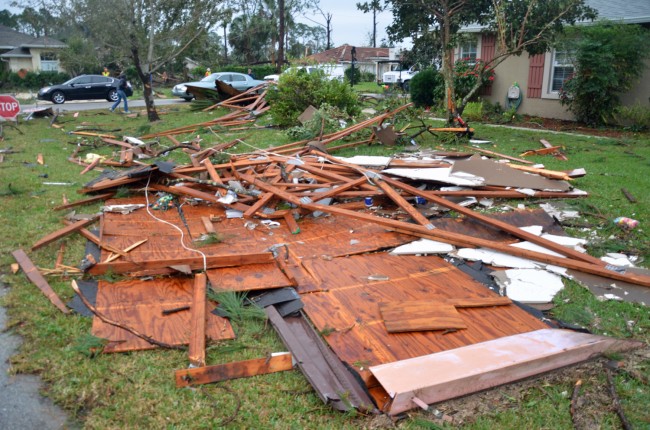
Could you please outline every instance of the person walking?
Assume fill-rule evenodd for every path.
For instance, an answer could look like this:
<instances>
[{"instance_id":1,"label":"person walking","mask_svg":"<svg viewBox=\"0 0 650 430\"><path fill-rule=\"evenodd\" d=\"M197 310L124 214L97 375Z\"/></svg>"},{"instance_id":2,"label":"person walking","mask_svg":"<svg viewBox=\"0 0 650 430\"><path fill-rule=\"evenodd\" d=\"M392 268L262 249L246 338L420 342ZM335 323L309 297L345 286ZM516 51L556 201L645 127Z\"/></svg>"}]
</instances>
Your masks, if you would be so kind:
<instances>
[{"instance_id":1,"label":"person walking","mask_svg":"<svg viewBox=\"0 0 650 430\"><path fill-rule=\"evenodd\" d=\"M118 76L119 82L117 90L118 98L113 105L109 110L112 112L117 108L122 100L124 104L124 113L129 115L130 111L128 109L127 97L125 91L127 87L128 83L127 82L126 75L123 73Z\"/></svg>"},{"instance_id":2,"label":"person walking","mask_svg":"<svg viewBox=\"0 0 650 430\"><path fill-rule=\"evenodd\" d=\"M108 69L106 68L108 67L104 67L102 74L102 76L107 77L111 76L110 75L110 73Z\"/></svg>"},{"instance_id":3,"label":"person walking","mask_svg":"<svg viewBox=\"0 0 650 430\"><path fill-rule=\"evenodd\" d=\"M212 73L210 68L207 68L207 69L205 73L205 77L207 77L211 75L211 73Z\"/></svg>"}]
</instances>

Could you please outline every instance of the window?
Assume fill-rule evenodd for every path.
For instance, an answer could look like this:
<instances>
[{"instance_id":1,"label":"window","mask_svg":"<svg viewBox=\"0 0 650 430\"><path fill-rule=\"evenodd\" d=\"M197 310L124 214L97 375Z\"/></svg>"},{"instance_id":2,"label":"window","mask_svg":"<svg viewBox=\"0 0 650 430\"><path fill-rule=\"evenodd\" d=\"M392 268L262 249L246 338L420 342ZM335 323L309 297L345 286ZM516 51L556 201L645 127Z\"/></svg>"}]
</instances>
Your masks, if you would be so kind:
<instances>
[{"instance_id":1,"label":"window","mask_svg":"<svg viewBox=\"0 0 650 430\"><path fill-rule=\"evenodd\" d=\"M555 51L553 55L552 72L551 76L549 92L559 92L562 87L564 82L574 73L573 56L571 52L567 51Z\"/></svg>"},{"instance_id":2,"label":"window","mask_svg":"<svg viewBox=\"0 0 650 430\"><path fill-rule=\"evenodd\" d=\"M463 43L459 48L459 54L458 59L468 59L472 62L475 62L478 57L478 47L477 38L472 40L468 40Z\"/></svg>"},{"instance_id":3,"label":"window","mask_svg":"<svg viewBox=\"0 0 650 430\"><path fill-rule=\"evenodd\" d=\"M59 63L56 54L57 53L45 51L40 53L41 70L46 71L58 71L59 67Z\"/></svg>"},{"instance_id":4,"label":"window","mask_svg":"<svg viewBox=\"0 0 650 430\"><path fill-rule=\"evenodd\" d=\"M541 98L554 99L559 99L559 93L565 81L573 75L575 68L573 64L574 58L574 52L567 51L554 50L545 54L544 64L543 81L541 93Z\"/></svg>"}]
</instances>

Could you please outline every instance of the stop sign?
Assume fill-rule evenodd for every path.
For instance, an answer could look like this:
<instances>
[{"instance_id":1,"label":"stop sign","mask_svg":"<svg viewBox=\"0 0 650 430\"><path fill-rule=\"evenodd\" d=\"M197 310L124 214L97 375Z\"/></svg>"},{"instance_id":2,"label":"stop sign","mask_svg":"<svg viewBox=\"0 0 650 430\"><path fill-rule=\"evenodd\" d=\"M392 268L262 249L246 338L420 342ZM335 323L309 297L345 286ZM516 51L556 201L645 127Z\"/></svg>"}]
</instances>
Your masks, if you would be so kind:
<instances>
[{"instance_id":1,"label":"stop sign","mask_svg":"<svg viewBox=\"0 0 650 430\"><path fill-rule=\"evenodd\" d=\"M16 98L10 95L2 94L0 97L0 116L6 119L15 120L16 116L20 113L20 104Z\"/></svg>"}]
</instances>

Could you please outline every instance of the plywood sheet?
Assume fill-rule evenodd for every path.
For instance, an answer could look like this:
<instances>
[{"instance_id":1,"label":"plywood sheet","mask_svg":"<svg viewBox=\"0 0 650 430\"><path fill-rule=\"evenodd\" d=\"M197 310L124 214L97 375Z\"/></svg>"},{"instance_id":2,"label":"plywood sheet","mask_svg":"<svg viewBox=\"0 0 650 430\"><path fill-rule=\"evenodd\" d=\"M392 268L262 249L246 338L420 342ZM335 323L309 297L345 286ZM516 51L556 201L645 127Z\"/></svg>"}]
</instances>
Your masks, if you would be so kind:
<instances>
[{"instance_id":1,"label":"plywood sheet","mask_svg":"<svg viewBox=\"0 0 650 430\"><path fill-rule=\"evenodd\" d=\"M173 345L188 344L190 339L190 308L192 304L192 290L193 280L189 278L159 278L149 281L124 281L116 283L99 282L96 304L97 310L111 320L119 322L142 333L162 342ZM109 340L104 352L118 352L156 348L152 344L120 328L102 322L98 317L93 318L92 335ZM211 302L207 309L206 335L208 339L215 340L234 339L234 333L227 319L221 318L209 312L215 308L215 304ZM189 307L186 310L163 315L163 310L175 309Z\"/></svg>"},{"instance_id":2,"label":"plywood sheet","mask_svg":"<svg viewBox=\"0 0 650 430\"><path fill-rule=\"evenodd\" d=\"M311 260L310 270L321 279L320 289L310 294L301 295L307 315L341 359L354 366L367 383L373 384L366 367L433 353L515 334L548 327L515 305L494 307L457 309L468 328L445 334L441 331L430 331L399 333L388 333L385 329L378 304L400 301L440 301L499 296L439 257L393 256L381 253L329 260Z\"/></svg>"},{"instance_id":3,"label":"plywood sheet","mask_svg":"<svg viewBox=\"0 0 650 430\"><path fill-rule=\"evenodd\" d=\"M401 302L380 303L379 307L387 332L392 333L431 330L464 329L468 327L465 323L454 306L450 304L425 301L407 301Z\"/></svg>"},{"instance_id":4,"label":"plywood sheet","mask_svg":"<svg viewBox=\"0 0 650 430\"><path fill-rule=\"evenodd\" d=\"M212 269L207 271L207 275L212 287L216 291L250 291L264 289L280 288L284 287L291 286L291 282L274 262L269 264L258 264L226 268Z\"/></svg>"}]
</instances>

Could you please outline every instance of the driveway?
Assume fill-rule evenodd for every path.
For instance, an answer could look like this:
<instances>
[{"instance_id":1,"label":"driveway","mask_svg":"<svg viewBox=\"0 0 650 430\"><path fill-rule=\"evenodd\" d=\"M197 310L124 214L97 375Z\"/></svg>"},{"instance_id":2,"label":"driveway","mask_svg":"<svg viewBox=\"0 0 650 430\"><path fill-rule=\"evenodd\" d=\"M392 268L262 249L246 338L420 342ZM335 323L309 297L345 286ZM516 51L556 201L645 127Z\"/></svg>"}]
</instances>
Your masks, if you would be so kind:
<instances>
[{"instance_id":1,"label":"driveway","mask_svg":"<svg viewBox=\"0 0 650 430\"><path fill-rule=\"evenodd\" d=\"M34 429L45 430L71 429L79 427L68 421L66 413L51 402L51 400L38 393L41 388L41 382L39 376L29 375L9 375L9 358L16 353L21 343L20 337L13 334L6 328L7 317L5 308L0 305L0 428L10 430L30 430ZM4 296L8 290L7 285L0 281L0 297Z\"/></svg>"}]
</instances>

